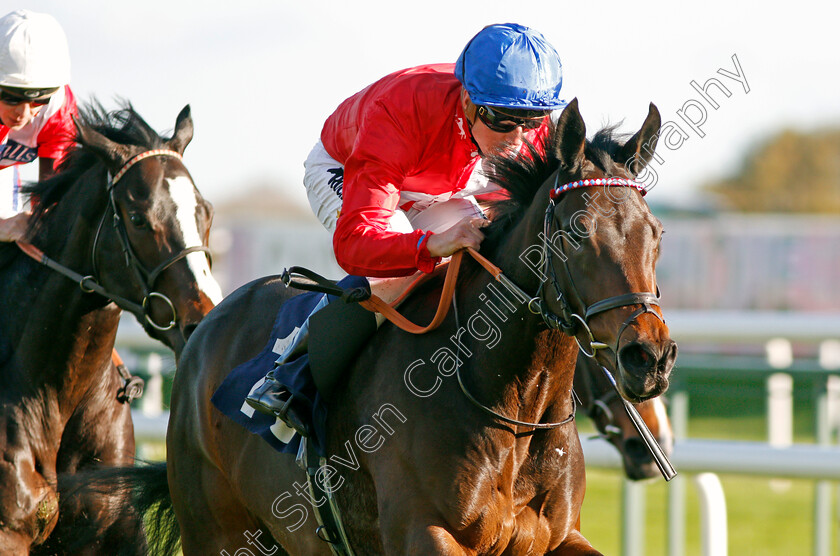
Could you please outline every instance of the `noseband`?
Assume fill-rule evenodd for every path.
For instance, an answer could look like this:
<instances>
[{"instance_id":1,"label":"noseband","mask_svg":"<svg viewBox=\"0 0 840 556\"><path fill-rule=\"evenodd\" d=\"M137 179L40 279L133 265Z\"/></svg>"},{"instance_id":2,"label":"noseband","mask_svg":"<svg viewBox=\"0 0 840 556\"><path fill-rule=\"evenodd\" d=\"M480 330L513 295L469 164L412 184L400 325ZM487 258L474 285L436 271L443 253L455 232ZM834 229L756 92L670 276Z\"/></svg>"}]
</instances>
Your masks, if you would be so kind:
<instances>
[{"instance_id":1,"label":"noseband","mask_svg":"<svg viewBox=\"0 0 840 556\"><path fill-rule=\"evenodd\" d=\"M165 331L172 329L177 323L177 313L173 303L165 294L153 290L155 284L161 273L178 261L195 252L204 252L212 267L212 260L209 248L202 245L187 247L149 271L136 254L130 242L125 225L119 213L114 194L115 185L132 166L144 159L155 156L165 156L181 160L182 156L178 152L162 149L144 151L128 160L116 174L108 182L107 189L109 196L109 203L102 215L92 247L93 280L98 282L97 249L105 221L110 209L113 214L113 225L119 239L125 258L126 266L131 268L144 293L139 313L132 307L132 311L138 318L142 318L156 330ZM156 323L151 316L151 300L156 298L164 302L170 308L172 315L170 322L163 325Z\"/></svg>"},{"instance_id":2,"label":"noseband","mask_svg":"<svg viewBox=\"0 0 840 556\"><path fill-rule=\"evenodd\" d=\"M602 186L607 187L632 187L644 195L646 191L643 184L624 178L608 178L586 179L560 185L558 171L545 214L543 244L543 276L548 276L560 307L560 315L551 312L546 301L545 281L541 282L536 297L529 302L528 307L533 313L541 315L546 325L553 329L558 329L575 338L582 353L589 358L594 358L598 349L612 349L618 366L618 353L621 337L626 329L642 314L651 313L664 323L662 316L651 307L654 305L659 306L659 292L633 292L609 297L586 306L574 282L562 241L557 248L568 282L575 297L585 308L582 316L572 310L571 305L563 292L552 263L553 245L549 246L555 209L558 205L557 199L564 193L570 190L586 187ZM614 347L596 340L589 326L589 320L596 315L618 308L640 305L620 326ZM577 335L582 331L586 333L588 345L584 345Z\"/></svg>"}]
</instances>

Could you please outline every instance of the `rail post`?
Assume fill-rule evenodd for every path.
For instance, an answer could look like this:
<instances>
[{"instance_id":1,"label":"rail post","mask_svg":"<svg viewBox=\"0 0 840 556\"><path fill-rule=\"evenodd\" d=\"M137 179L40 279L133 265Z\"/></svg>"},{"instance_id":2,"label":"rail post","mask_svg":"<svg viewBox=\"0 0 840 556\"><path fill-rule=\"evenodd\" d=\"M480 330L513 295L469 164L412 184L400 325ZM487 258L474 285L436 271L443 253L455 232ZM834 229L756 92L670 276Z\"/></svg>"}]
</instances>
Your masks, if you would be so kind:
<instances>
[{"instance_id":1,"label":"rail post","mask_svg":"<svg viewBox=\"0 0 840 556\"><path fill-rule=\"evenodd\" d=\"M142 413L149 417L155 417L160 415L163 411L163 383L162 374L163 361L161 355L155 352L150 352L147 357L147 371L149 378L146 382L145 392L142 401Z\"/></svg>"},{"instance_id":2,"label":"rail post","mask_svg":"<svg viewBox=\"0 0 840 556\"><path fill-rule=\"evenodd\" d=\"M626 556L643 556L645 552L644 548L646 497L646 484L635 482L625 478L622 482L622 520L621 543L621 555Z\"/></svg>"},{"instance_id":3,"label":"rail post","mask_svg":"<svg viewBox=\"0 0 840 556\"><path fill-rule=\"evenodd\" d=\"M667 531L667 556L684 556L685 552L686 517L685 486L685 476L681 474L673 478L668 485L667 494L667 510L668 514ZM688 438L688 410L689 400L686 391L677 391L671 396L670 405L670 418L676 446Z\"/></svg>"},{"instance_id":4,"label":"rail post","mask_svg":"<svg viewBox=\"0 0 840 556\"><path fill-rule=\"evenodd\" d=\"M774 447L786 447L792 445L792 420L793 404L792 400L793 380L790 374L782 373L774 373L767 379L768 398L767 413L768 423L768 440L770 445Z\"/></svg>"},{"instance_id":5,"label":"rail post","mask_svg":"<svg viewBox=\"0 0 840 556\"><path fill-rule=\"evenodd\" d=\"M815 483L813 514L814 518L813 541L813 556L829 556L831 543L831 485L829 481L822 480ZM828 417L828 393L821 393L817 400L815 420L817 439L818 445L829 446L831 437L831 427Z\"/></svg>"},{"instance_id":6,"label":"rail post","mask_svg":"<svg viewBox=\"0 0 840 556\"><path fill-rule=\"evenodd\" d=\"M698 474L695 478L701 510L701 552L703 556L727 556L728 548L727 513L724 491L718 476L713 473L705 472Z\"/></svg>"}]
</instances>

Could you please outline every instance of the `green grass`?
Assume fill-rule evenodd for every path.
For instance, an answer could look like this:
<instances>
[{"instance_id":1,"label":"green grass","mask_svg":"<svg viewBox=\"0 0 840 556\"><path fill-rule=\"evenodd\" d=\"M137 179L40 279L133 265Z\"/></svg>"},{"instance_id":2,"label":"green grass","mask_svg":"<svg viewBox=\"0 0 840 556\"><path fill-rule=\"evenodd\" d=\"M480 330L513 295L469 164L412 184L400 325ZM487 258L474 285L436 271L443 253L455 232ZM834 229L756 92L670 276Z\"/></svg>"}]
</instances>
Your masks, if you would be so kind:
<instances>
[{"instance_id":1,"label":"green grass","mask_svg":"<svg viewBox=\"0 0 840 556\"><path fill-rule=\"evenodd\" d=\"M689 396L689 437L750 441L767 441L766 372L747 372L724 368L701 368L679 367L674 371L674 381L671 392L678 390L687 392ZM794 395L793 440L798 443L814 443L816 434L814 412L817 396L825 386L825 375L821 373L799 372L794 375Z\"/></svg>"},{"instance_id":2,"label":"green grass","mask_svg":"<svg viewBox=\"0 0 840 556\"><path fill-rule=\"evenodd\" d=\"M721 476L727 504L729 554L741 556L796 556L812 554L814 482L802 480L781 481L782 490L775 486L779 481L730 475ZM620 518L622 475L616 471L587 469L587 490L581 518L582 532L595 547L607 555L620 555L621 523ZM647 483L646 496L644 546L642 553L648 556L667 556L667 491L669 485L660 479ZM699 503L692 475L685 475L686 508L685 537L686 556L701 556L700 538ZM832 555L838 552L837 538L833 536Z\"/></svg>"}]
</instances>

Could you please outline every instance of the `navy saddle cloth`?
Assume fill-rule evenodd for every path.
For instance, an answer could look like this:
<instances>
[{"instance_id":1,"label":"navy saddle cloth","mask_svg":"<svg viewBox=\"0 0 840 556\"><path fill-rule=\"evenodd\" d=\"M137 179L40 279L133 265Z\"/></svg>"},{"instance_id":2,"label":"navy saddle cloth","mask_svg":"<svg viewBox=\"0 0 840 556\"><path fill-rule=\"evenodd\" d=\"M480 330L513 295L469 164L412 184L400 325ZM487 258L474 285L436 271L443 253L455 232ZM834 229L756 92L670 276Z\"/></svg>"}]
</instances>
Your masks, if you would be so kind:
<instances>
[{"instance_id":1,"label":"navy saddle cloth","mask_svg":"<svg viewBox=\"0 0 840 556\"><path fill-rule=\"evenodd\" d=\"M244 401L247 395L260 385L300 326L319 304L325 305L334 301L342 302L340 298L320 293L306 292L288 300L281 307L275 320L268 343L257 357L234 368L215 392L211 400L218 410L251 432L260 436L279 452L297 454L301 438L293 430L284 424L280 419L257 412ZM312 419L314 436L310 439L311 444L320 454L324 454L323 445L326 434L327 403L317 390L309 365L309 354L304 354L296 359L276 369L275 376L294 393L309 400L313 406ZM345 289L368 286L367 279L350 275L337 283Z\"/></svg>"}]
</instances>

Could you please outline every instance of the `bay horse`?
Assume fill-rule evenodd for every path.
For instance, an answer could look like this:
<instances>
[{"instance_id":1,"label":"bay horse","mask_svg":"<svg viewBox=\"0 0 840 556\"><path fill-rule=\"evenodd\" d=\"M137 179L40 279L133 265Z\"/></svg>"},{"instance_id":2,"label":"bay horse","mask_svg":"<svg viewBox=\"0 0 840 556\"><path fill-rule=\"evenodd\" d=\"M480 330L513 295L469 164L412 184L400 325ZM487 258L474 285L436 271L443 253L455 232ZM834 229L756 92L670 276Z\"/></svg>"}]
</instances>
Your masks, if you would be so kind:
<instances>
[{"instance_id":1,"label":"bay horse","mask_svg":"<svg viewBox=\"0 0 840 556\"><path fill-rule=\"evenodd\" d=\"M136 540L142 521L128 509L125 494L92 493L65 497L60 493L59 479L100 465L127 466L134 463L135 444L129 404L117 400L123 384L111 357L122 308L134 312L147 333L179 354L198 322L221 298L220 288L210 274L207 245L213 207L200 195L180 157L194 134L189 105L178 114L172 138L163 139L129 106L107 114L97 102L82 112L78 125L77 145L55 176L28 189L36 201L28 241L20 246L48 259L34 260L14 244L0 244L0 401L0 554L142 554L145 548ZM99 523L96 538L90 545L71 547L75 529L95 520ZM82 278L70 281L63 271Z\"/></svg>"},{"instance_id":2,"label":"bay horse","mask_svg":"<svg viewBox=\"0 0 840 556\"><path fill-rule=\"evenodd\" d=\"M200 323L181 356L173 390L165 467L157 467L157 487L166 473L185 555L330 554L331 550L317 535L312 506L325 504L323 489L330 490L342 515L349 546L355 554L527 555L600 555L579 532L579 517L586 484L583 457L573 419L572 383L578 348L610 347L596 351L598 360L616 373L620 394L636 403L664 393L677 352L657 307L655 267L662 228L642 198L641 185L631 181L652 155L661 119L653 104L641 129L627 141L619 141L607 128L588 141L576 99L562 112L543 149L528 147L530 156L498 159L492 179L506 189L510 198L496 212L480 249L524 296L512 296L476 263L466 260L456 287L456 303L437 331L413 337L386 322L378 331L329 399L327 462L314 477L321 488L307 495L305 474L291 457L277 454L268 444L218 412L209 400L231 369L262 351L280 305L300 292L273 276L257 280L233 292ZM429 322L443 280L433 279L401 304L401 311L414 322Z\"/></svg>"},{"instance_id":3,"label":"bay horse","mask_svg":"<svg viewBox=\"0 0 840 556\"><path fill-rule=\"evenodd\" d=\"M624 473L630 480L639 480L658 477L660 472L647 446L627 414L623 403L612 384L603 372L599 363L581 353L578 358L574 379L574 389L578 397L582 409L594 424L600 436L614 446L621 456ZM656 397L634 405L667 457L671 457L674 439L669 418L662 397Z\"/></svg>"}]
</instances>

